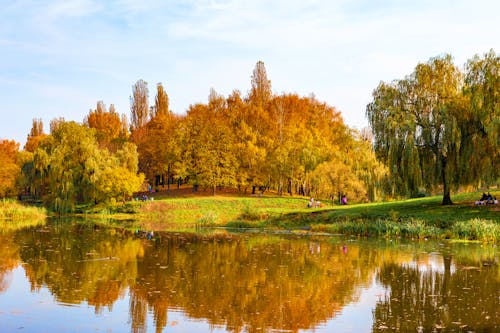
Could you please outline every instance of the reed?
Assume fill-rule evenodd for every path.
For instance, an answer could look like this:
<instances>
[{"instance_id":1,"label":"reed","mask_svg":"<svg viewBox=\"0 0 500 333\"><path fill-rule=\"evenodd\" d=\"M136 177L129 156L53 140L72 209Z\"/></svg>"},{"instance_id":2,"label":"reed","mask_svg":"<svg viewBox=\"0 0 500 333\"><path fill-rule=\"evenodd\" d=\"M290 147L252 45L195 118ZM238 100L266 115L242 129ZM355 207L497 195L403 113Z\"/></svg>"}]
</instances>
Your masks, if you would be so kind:
<instances>
[{"instance_id":1,"label":"reed","mask_svg":"<svg viewBox=\"0 0 500 333\"><path fill-rule=\"evenodd\" d=\"M5 231L16 230L25 227L40 225L44 223L47 216L46 211L44 208L23 205L13 200L3 199L0 202L0 230Z\"/></svg>"}]
</instances>

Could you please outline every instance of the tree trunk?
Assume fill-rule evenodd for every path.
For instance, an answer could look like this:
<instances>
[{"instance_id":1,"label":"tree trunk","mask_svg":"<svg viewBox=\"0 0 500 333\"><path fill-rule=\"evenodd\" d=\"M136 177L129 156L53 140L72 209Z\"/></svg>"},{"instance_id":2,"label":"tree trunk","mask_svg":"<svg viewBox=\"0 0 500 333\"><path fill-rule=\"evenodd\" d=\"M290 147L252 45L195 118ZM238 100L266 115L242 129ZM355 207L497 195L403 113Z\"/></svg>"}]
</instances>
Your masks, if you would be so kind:
<instances>
[{"instance_id":1,"label":"tree trunk","mask_svg":"<svg viewBox=\"0 0 500 333\"><path fill-rule=\"evenodd\" d=\"M442 205L452 205L453 203L451 199L449 188L448 190L444 192L443 197Z\"/></svg>"},{"instance_id":2,"label":"tree trunk","mask_svg":"<svg viewBox=\"0 0 500 333\"><path fill-rule=\"evenodd\" d=\"M446 157L441 157L442 168L441 173L442 173L443 189L443 196L442 205L452 205L453 203L451 199L450 192L450 188L447 177L446 176L446 169L447 161Z\"/></svg>"},{"instance_id":3,"label":"tree trunk","mask_svg":"<svg viewBox=\"0 0 500 333\"><path fill-rule=\"evenodd\" d=\"M167 175L167 191L170 192L170 163L168 164Z\"/></svg>"}]
</instances>

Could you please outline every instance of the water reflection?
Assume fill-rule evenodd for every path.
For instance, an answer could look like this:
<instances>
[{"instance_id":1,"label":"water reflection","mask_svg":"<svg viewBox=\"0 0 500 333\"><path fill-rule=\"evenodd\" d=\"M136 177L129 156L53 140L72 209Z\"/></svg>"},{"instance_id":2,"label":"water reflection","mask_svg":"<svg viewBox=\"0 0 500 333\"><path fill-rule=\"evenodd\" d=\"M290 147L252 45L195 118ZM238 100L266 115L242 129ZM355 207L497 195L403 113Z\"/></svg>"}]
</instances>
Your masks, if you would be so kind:
<instances>
[{"instance_id":1,"label":"water reflection","mask_svg":"<svg viewBox=\"0 0 500 333\"><path fill-rule=\"evenodd\" d=\"M0 293L8 289L11 281L10 271L18 266L19 260L18 248L13 242L12 244L11 236L0 233L0 244L3 244L0 247Z\"/></svg>"},{"instance_id":2,"label":"water reflection","mask_svg":"<svg viewBox=\"0 0 500 333\"><path fill-rule=\"evenodd\" d=\"M498 331L500 327L500 282L498 266L498 256L494 256L490 253L484 253L481 259L477 261L470 260L473 255L460 256L460 253L446 253L440 257L433 255L420 255L415 262L402 264L390 263L383 265L377 278L383 286L387 287L390 291L377 305L374 311L374 332L390 330L421 332L444 331L459 331L490 332Z\"/></svg>"},{"instance_id":3,"label":"water reflection","mask_svg":"<svg viewBox=\"0 0 500 333\"><path fill-rule=\"evenodd\" d=\"M230 331L258 331L272 328L293 331L311 328L329 319L347 303L356 298L355 287L371 279L373 262L359 266L359 251L354 247L350 255L346 255L338 245L303 239L286 239L275 237L245 237L230 235L196 236L171 235L159 239L145 247L144 255L139 266L135 282L131 287L131 314L134 331L140 331L144 326L147 308L153 309L157 327L164 327L167 321L166 314L169 307L180 308L192 318L205 318L213 326L223 325Z\"/></svg>"},{"instance_id":4,"label":"water reflection","mask_svg":"<svg viewBox=\"0 0 500 333\"><path fill-rule=\"evenodd\" d=\"M167 317L175 310L190 318L206 322L208 329L217 328L233 332L257 332L279 330L295 332L325 327L349 305L356 304L362 292L374 282L386 288L373 310L373 318L359 318L373 325L372 330L429 331L440 329L494 329L500 327L499 318L500 281L497 248L490 246L442 246L430 243L402 244L386 241L351 241L330 237L307 237L268 235L159 233L150 241L123 230L102 228L93 224L64 223L20 231L7 235L0 235L0 313L2 317L2 295L9 287L9 272L22 263L32 294L46 288L58 304L91 306L97 316L106 311L113 313L113 306L125 299L128 303L129 319L127 324L132 332L161 332L175 325L175 319Z\"/></svg>"}]
</instances>

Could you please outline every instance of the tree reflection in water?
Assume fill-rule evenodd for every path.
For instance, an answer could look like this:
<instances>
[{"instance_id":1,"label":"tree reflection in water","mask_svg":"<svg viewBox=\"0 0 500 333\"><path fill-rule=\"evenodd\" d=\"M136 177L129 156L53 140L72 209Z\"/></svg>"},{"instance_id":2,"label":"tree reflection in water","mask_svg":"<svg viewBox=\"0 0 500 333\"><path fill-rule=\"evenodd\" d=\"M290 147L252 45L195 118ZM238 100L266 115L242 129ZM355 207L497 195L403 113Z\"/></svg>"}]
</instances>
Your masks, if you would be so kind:
<instances>
[{"instance_id":1,"label":"tree reflection in water","mask_svg":"<svg viewBox=\"0 0 500 333\"><path fill-rule=\"evenodd\" d=\"M0 234L0 244L3 244L0 247L0 293L8 289L10 282L10 272L19 265L20 261L19 257L18 248L11 240L11 234Z\"/></svg>"},{"instance_id":2,"label":"tree reflection in water","mask_svg":"<svg viewBox=\"0 0 500 333\"><path fill-rule=\"evenodd\" d=\"M139 332L144 329L147 308L152 309L158 331L167 324L167 308L179 308L191 318L206 319L212 326L224 325L228 331L246 331L251 332L272 329L295 331L312 328L329 319L347 303L355 298L355 286L370 280L371 265L358 266L357 250L353 248L351 257L345 255L337 244L320 243L313 240L289 239L268 236L246 237L222 234L210 236L184 235L170 235L159 239L145 248L145 254L138 268L136 282L131 288L131 314L134 331ZM144 304L145 299L148 306L137 306Z\"/></svg>"},{"instance_id":3,"label":"tree reflection in water","mask_svg":"<svg viewBox=\"0 0 500 333\"><path fill-rule=\"evenodd\" d=\"M377 278L390 292L377 305L373 312L374 316L373 332L378 332L390 330L409 332L441 332L448 331L455 332L459 331L468 332L497 332L500 328L500 281L498 265L498 257L485 257L481 260L472 261L470 253L463 257L446 254L440 258L437 266L435 260L430 262L415 262L415 264L405 264L389 263L382 266Z\"/></svg>"},{"instance_id":4,"label":"tree reflection in water","mask_svg":"<svg viewBox=\"0 0 500 333\"><path fill-rule=\"evenodd\" d=\"M475 329L499 328L499 277L496 252L490 253L456 249L443 250L444 255L432 254L433 248L428 244L415 243L403 245L387 241L360 241L345 243L343 239L334 237L253 235L218 233L209 235L178 233L158 233L152 242L123 230L103 228L90 224L67 223L20 231L0 239L5 244L1 249L3 260L0 266L0 277L6 276L10 270L22 263L33 292L45 286L57 301L66 304L89 304L99 315L105 307L111 311L117 299L128 297L131 332L162 331L174 322L167 317L170 311L180 311L190 318L207 322L211 327L220 327L232 332L282 330L293 331L312 330L333 318L346 306L359 298L363 286L370 285L375 277L381 285L387 287L387 296L379 301L373 312L373 330L432 331L442 327L469 327ZM436 257L441 258L439 270L430 265ZM148 316L153 318L154 328L148 326Z\"/></svg>"}]
</instances>

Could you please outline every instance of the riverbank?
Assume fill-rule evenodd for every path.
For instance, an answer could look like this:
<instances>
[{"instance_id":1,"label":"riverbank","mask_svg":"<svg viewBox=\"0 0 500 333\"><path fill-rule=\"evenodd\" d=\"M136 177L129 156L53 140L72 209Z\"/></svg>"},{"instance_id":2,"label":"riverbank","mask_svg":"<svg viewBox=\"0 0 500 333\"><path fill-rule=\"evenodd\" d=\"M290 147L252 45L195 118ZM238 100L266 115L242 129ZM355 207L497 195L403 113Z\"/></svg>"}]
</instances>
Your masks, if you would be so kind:
<instances>
[{"instance_id":1,"label":"riverbank","mask_svg":"<svg viewBox=\"0 0 500 333\"><path fill-rule=\"evenodd\" d=\"M158 196L145 202L135 201L102 209L94 208L86 212L85 217L96 217L115 220L137 220L137 226L145 230L181 230L205 227L223 227L245 229L249 228L283 230L287 232L314 233L337 233L360 236L372 236L392 238L400 237L418 239L434 238L442 239L473 240L500 243L500 205L478 206L474 204L481 193L464 193L452 196L455 204L450 206L442 206L440 196L379 203L359 204L341 206L325 203L319 208L307 208L308 199L303 197L285 197L269 196L255 197L230 195L224 196L203 196L176 198ZM498 193L491 193L498 197Z\"/></svg>"},{"instance_id":2,"label":"riverbank","mask_svg":"<svg viewBox=\"0 0 500 333\"><path fill-rule=\"evenodd\" d=\"M23 205L13 200L2 199L4 200L0 200L0 231L13 230L24 227L39 225L44 223L47 216L46 209L39 207L29 206Z\"/></svg>"}]
</instances>

